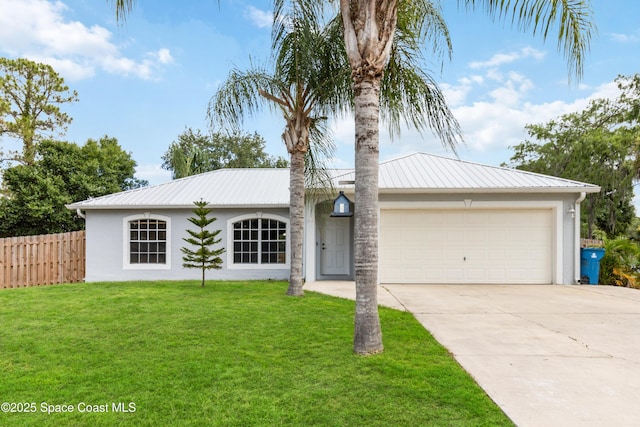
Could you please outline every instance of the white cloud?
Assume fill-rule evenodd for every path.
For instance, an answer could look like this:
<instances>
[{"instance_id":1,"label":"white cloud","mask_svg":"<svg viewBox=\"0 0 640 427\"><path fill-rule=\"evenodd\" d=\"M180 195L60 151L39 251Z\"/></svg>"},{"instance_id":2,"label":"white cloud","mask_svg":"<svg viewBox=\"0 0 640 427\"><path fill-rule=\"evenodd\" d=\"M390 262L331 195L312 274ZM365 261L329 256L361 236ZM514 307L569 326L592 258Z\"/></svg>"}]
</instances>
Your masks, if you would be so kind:
<instances>
[{"instance_id":1,"label":"white cloud","mask_svg":"<svg viewBox=\"0 0 640 427\"><path fill-rule=\"evenodd\" d=\"M273 13L270 11L264 11L257 8L253 6L248 6L245 10L244 14L245 18L249 19L253 24L259 28L271 28L273 21Z\"/></svg>"},{"instance_id":2,"label":"white cloud","mask_svg":"<svg viewBox=\"0 0 640 427\"><path fill-rule=\"evenodd\" d=\"M170 64L174 62L174 59L171 54L169 50L170 49L163 48L156 52L151 54L152 56L156 57L161 64Z\"/></svg>"},{"instance_id":3,"label":"white cloud","mask_svg":"<svg viewBox=\"0 0 640 427\"><path fill-rule=\"evenodd\" d=\"M0 0L0 52L11 57L23 57L52 65L64 77L71 80L88 78L94 75L98 68L114 74L132 75L144 79L155 79L160 66L172 63L173 59L168 49L161 49L156 52L149 52L143 60L128 59L121 51L120 47L112 42L112 32L98 25L88 26L80 22L65 20L64 13L69 9L61 0Z\"/></svg>"},{"instance_id":4,"label":"white cloud","mask_svg":"<svg viewBox=\"0 0 640 427\"><path fill-rule=\"evenodd\" d=\"M626 34L614 33L610 33L609 35L610 39L616 42L623 43L636 43L640 41L640 36L637 34Z\"/></svg>"},{"instance_id":5,"label":"white cloud","mask_svg":"<svg viewBox=\"0 0 640 427\"><path fill-rule=\"evenodd\" d=\"M500 53L496 54L486 61L476 61L469 64L470 68L474 69L489 68L493 68L527 58L533 58L537 60L541 60L545 57L546 53L542 51L529 47L525 47L518 51L504 54L505 53Z\"/></svg>"}]
</instances>

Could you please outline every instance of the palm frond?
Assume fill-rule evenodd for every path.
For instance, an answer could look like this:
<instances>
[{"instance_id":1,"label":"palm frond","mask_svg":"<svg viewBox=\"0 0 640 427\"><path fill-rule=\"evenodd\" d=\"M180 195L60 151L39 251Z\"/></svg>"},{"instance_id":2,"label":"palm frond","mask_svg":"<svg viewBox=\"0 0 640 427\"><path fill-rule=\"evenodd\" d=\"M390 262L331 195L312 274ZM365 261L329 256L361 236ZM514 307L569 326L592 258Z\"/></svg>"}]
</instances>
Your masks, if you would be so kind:
<instances>
[{"instance_id":1,"label":"palm frond","mask_svg":"<svg viewBox=\"0 0 640 427\"><path fill-rule=\"evenodd\" d=\"M218 126L222 128L229 127L238 130L245 119L261 112L265 105L271 109L277 109L276 104L264 101L268 100L259 92L263 91L272 94L275 98L280 91L278 83L271 74L260 68L255 67L247 71L242 71L234 67L230 72L227 79L210 100L208 107L208 117L212 127Z\"/></svg>"},{"instance_id":2,"label":"palm frond","mask_svg":"<svg viewBox=\"0 0 640 427\"><path fill-rule=\"evenodd\" d=\"M400 135L400 127L403 122L422 133L425 129L430 129L441 141L444 146L450 148L455 154L458 143L462 141L460 125L449 108L443 93L435 80L419 67L414 65L412 56L393 54L385 72L381 87L381 119L388 124L391 137L394 138Z\"/></svg>"},{"instance_id":3,"label":"palm frond","mask_svg":"<svg viewBox=\"0 0 640 427\"><path fill-rule=\"evenodd\" d=\"M107 0L108 3L111 3L114 8L116 16L116 21L124 23L128 14L130 14L134 7L137 0Z\"/></svg>"},{"instance_id":4,"label":"palm frond","mask_svg":"<svg viewBox=\"0 0 640 427\"><path fill-rule=\"evenodd\" d=\"M452 47L450 36L439 6L430 1L400 2L398 13L398 22L393 45L381 85L380 111L382 120L387 123L392 138L399 137L402 122L422 133L428 128L441 140L444 146L450 148L455 154L458 143L462 141L461 128L447 104L441 89L433 77L424 70L428 69L423 53L425 43L431 45L432 51L441 56L451 55Z\"/></svg>"},{"instance_id":5,"label":"palm frond","mask_svg":"<svg viewBox=\"0 0 640 427\"><path fill-rule=\"evenodd\" d=\"M336 149L332 133L324 117L313 122L310 131L310 139L309 150L305 156L305 186L307 189L307 196L319 200L330 199L334 192L334 188L331 171L326 167L335 155Z\"/></svg>"},{"instance_id":6,"label":"palm frond","mask_svg":"<svg viewBox=\"0 0 640 427\"><path fill-rule=\"evenodd\" d=\"M475 9L478 3L482 3L487 14L494 19L507 19L511 16L511 25L516 26L523 31L531 30L534 35L540 34L546 41L553 29L557 28L557 44L558 50L563 52L569 69L569 77L576 76L579 80L583 74L585 56L589 49L592 34L597 30L592 18L592 12L589 0L482 0L464 0L465 6L469 9Z\"/></svg>"}]
</instances>

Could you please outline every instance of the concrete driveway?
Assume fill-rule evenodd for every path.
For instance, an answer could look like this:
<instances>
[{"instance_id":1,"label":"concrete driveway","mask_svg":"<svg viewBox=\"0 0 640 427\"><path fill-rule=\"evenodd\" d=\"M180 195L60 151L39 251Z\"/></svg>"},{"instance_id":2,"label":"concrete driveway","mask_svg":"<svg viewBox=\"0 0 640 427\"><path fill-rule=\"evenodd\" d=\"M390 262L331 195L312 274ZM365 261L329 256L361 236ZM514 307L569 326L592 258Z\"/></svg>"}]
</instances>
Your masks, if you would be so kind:
<instances>
[{"instance_id":1,"label":"concrete driveway","mask_svg":"<svg viewBox=\"0 0 640 427\"><path fill-rule=\"evenodd\" d=\"M602 286L450 285L382 285L379 294L379 304L410 311L475 379L486 392L518 426L640 426L640 290ZM306 285L305 289L353 299L356 295L354 282L316 282Z\"/></svg>"}]
</instances>

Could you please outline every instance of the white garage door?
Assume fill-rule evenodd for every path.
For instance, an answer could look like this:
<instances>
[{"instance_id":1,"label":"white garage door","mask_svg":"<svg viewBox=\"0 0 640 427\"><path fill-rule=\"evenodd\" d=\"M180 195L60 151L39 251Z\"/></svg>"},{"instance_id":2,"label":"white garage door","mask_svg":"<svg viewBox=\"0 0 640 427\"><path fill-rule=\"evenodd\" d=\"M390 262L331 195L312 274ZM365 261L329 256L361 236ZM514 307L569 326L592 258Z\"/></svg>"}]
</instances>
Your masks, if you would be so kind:
<instances>
[{"instance_id":1,"label":"white garage door","mask_svg":"<svg viewBox=\"0 0 640 427\"><path fill-rule=\"evenodd\" d=\"M552 213L550 209L504 210L484 210L467 209L463 210L381 210L380 279L382 283L461 283L548 284L552 282Z\"/></svg>"}]
</instances>

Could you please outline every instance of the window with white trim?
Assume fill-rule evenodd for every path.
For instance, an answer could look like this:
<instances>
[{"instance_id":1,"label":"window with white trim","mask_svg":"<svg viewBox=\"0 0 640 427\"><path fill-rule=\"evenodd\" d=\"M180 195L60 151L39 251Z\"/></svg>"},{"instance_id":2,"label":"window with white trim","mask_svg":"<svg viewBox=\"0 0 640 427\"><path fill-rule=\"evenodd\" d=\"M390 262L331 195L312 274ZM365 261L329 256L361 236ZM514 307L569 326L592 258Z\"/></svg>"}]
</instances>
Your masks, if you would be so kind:
<instances>
[{"instance_id":1,"label":"window with white trim","mask_svg":"<svg viewBox=\"0 0 640 427\"><path fill-rule=\"evenodd\" d=\"M242 265L285 265L287 262L287 222L274 218L253 218L240 219L233 222L231 227L233 239L233 243L232 258L233 264Z\"/></svg>"},{"instance_id":2,"label":"window with white trim","mask_svg":"<svg viewBox=\"0 0 640 427\"><path fill-rule=\"evenodd\" d=\"M161 215L144 214L142 215L134 215L124 218L124 264L125 268L137 269L155 269L170 268L170 244L169 240L170 232L170 219Z\"/></svg>"},{"instance_id":3,"label":"window with white trim","mask_svg":"<svg viewBox=\"0 0 640 427\"><path fill-rule=\"evenodd\" d=\"M130 237L129 242L130 250L129 248L130 264L166 264L166 243L167 239L166 226L166 222L158 219L140 219L129 222Z\"/></svg>"}]
</instances>

